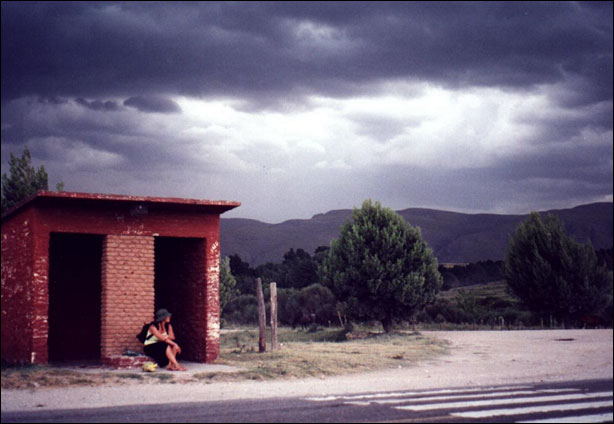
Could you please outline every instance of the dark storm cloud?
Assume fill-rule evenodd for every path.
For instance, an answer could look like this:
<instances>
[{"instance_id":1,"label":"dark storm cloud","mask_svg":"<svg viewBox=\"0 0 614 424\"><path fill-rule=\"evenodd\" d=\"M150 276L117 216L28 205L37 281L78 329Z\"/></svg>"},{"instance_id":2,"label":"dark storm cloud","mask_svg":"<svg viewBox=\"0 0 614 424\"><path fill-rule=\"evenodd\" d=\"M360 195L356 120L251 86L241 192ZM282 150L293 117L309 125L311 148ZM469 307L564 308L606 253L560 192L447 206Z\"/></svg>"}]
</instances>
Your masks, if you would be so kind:
<instances>
[{"instance_id":1,"label":"dark storm cloud","mask_svg":"<svg viewBox=\"0 0 614 424\"><path fill-rule=\"evenodd\" d=\"M390 2L351 3L347 2L147 3L101 2L73 3L10 3L2 2L2 96L4 100L26 95L95 97L170 94L231 96L265 103L278 101L280 95L289 100L313 93L337 96L354 94L379 81L410 78L453 87L474 86L496 86L518 89L566 81L573 85L563 100L571 105L591 103L612 98L612 3L554 3L490 2L486 3Z\"/></svg>"},{"instance_id":2,"label":"dark storm cloud","mask_svg":"<svg viewBox=\"0 0 614 424\"><path fill-rule=\"evenodd\" d=\"M109 100L106 101L98 100L89 101L82 98L78 98L74 100L82 106L92 110L99 111L117 111L121 109L117 102Z\"/></svg>"},{"instance_id":3,"label":"dark storm cloud","mask_svg":"<svg viewBox=\"0 0 614 424\"><path fill-rule=\"evenodd\" d=\"M172 100L160 97L150 96L143 97L139 96L131 97L122 103L126 106L133 107L143 112L156 113L177 113L181 112L180 106Z\"/></svg>"}]
</instances>

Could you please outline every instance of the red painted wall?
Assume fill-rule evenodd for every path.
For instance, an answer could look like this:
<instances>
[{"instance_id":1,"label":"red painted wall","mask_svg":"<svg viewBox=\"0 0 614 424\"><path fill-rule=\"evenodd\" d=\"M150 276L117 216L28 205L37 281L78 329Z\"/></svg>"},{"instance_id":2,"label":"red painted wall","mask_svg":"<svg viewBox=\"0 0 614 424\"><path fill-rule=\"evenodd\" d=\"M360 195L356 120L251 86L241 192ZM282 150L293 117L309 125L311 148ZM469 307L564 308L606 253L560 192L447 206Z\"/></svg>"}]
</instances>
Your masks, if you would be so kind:
<instances>
[{"instance_id":1,"label":"red painted wall","mask_svg":"<svg viewBox=\"0 0 614 424\"><path fill-rule=\"evenodd\" d=\"M1 345L2 359L9 362L29 363L34 362L46 362L46 355L42 358L32 355L33 327L34 318L33 299L33 280L34 252L33 215L32 210L28 209L22 212L20 219L2 223L1 260Z\"/></svg>"},{"instance_id":2,"label":"red painted wall","mask_svg":"<svg viewBox=\"0 0 614 424\"><path fill-rule=\"evenodd\" d=\"M40 196L2 219L2 359L9 362L45 363L48 359L49 301L48 285L49 261L49 242L51 233L104 234L101 264L101 343L100 358L104 362L113 362L113 358L128 350L141 350L135 336L143 323L151 320L154 312L155 240L160 237L200 239L197 248L190 248L188 242L178 244L186 246L186 256L193 266L187 268L186 286L177 305L184 310L176 311L178 328L190 333L176 335L189 341L189 359L211 362L219 356L219 214L240 204L234 203L209 205L204 202L193 204L185 201L172 199L132 198L68 194L64 196ZM179 323L180 316L189 322ZM165 263L164 257L158 259Z\"/></svg>"}]
</instances>

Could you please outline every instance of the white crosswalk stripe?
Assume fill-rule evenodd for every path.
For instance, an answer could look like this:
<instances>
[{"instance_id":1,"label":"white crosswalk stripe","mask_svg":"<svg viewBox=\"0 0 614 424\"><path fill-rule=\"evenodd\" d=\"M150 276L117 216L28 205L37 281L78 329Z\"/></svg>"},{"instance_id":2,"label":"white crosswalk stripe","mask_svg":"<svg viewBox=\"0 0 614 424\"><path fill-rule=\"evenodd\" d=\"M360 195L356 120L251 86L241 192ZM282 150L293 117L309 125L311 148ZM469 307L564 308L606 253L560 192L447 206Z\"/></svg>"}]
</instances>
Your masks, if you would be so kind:
<instances>
[{"instance_id":1,"label":"white crosswalk stripe","mask_svg":"<svg viewBox=\"0 0 614 424\"><path fill-rule=\"evenodd\" d=\"M451 394L458 393L459 389L438 389L440 390L422 391L414 391L392 392L363 395L349 395L314 397L307 398L307 400L316 401L349 400L360 399L367 399L388 398L412 396L417 396L443 394ZM462 389L462 393L481 393L495 391L529 389L533 386L500 386L502 387L466 389Z\"/></svg>"},{"instance_id":2,"label":"white crosswalk stripe","mask_svg":"<svg viewBox=\"0 0 614 424\"><path fill-rule=\"evenodd\" d=\"M507 396L518 395L525 395L541 393L550 393L573 392L579 391L576 389L547 389L545 390L531 391L527 390L521 391L497 391L490 393L480 393L480 398L487 398ZM367 405L372 403L379 404L398 404L416 400L415 398L402 397L395 399L355 401L348 401L347 404L358 405ZM451 396L428 396L419 398L420 401L432 401L449 399ZM454 395L453 398L457 400L462 399L475 398L475 393L473 394L466 394Z\"/></svg>"},{"instance_id":3,"label":"white crosswalk stripe","mask_svg":"<svg viewBox=\"0 0 614 424\"><path fill-rule=\"evenodd\" d=\"M524 422L540 422L545 423L568 422L572 423L612 422L613 395L612 391L598 391L592 392L580 387L541 388L533 386L518 385L468 389L445 389L421 391L405 391L382 393L332 396L312 397L306 399L316 402L339 401L346 405L367 407L388 406L393 410L408 413L407 418L414 419L424 416L442 415L464 419L487 420L491 417L523 417ZM526 419L532 416L536 419Z\"/></svg>"},{"instance_id":4,"label":"white crosswalk stripe","mask_svg":"<svg viewBox=\"0 0 614 424\"><path fill-rule=\"evenodd\" d=\"M613 407L613 401L603 401L601 402L587 402L567 404L546 405L531 407L525 407L505 409L499 409L482 411L464 412L455 412L451 415L468 418L480 418L496 416L505 416L518 415L539 412L562 411L566 411L584 409L606 407Z\"/></svg>"},{"instance_id":5,"label":"white crosswalk stripe","mask_svg":"<svg viewBox=\"0 0 614 424\"><path fill-rule=\"evenodd\" d=\"M598 392L600 393L582 394L584 393L576 394L545 396L528 397L488 400L483 400L460 402L437 403L425 405L419 405L401 406L395 407L396 409L418 411L434 409L474 407L495 406L500 405L526 403L536 403L552 401L574 400L601 397L605 397L612 394L608 392Z\"/></svg>"},{"instance_id":6,"label":"white crosswalk stripe","mask_svg":"<svg viewBox=\"0 0 614 424\"><path fill-rule=\"evenodd\" d=\"M517 421L517 423L532 423L536 424L565 423L596 423L611 422L613 419L613 413L607 413L603 414L577 415L571 416L537 420L521 421Z\"/></svg>"}]
</instances>

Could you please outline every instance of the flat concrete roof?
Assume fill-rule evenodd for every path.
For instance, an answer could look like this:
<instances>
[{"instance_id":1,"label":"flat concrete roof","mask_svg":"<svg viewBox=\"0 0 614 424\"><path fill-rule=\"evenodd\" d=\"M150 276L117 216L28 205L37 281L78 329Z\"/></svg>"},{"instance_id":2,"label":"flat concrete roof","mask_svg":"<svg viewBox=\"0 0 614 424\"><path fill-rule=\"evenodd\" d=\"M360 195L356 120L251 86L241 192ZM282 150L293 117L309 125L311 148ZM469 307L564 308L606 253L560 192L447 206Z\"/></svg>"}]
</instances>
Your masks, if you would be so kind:
<instances>
[{"instance_id":1,"label":"flat concrete roof","mask_svg":"<svg viewBox=\"0 0 614 424\"><path fill-rule=\"evenodd\" d=\"M46 203L57 203L61 204L76 203L90 204L94 203L105 204L115 203L156 205L170 209L193 209L220 214L240 206L241 202L232 201L196 199L161 197L136 196L112 194L90 193L66 192L37 191L37 193L12 208L2 215L3 219L9 217L27 206L41 202Z\"/></svg>"}]
</instances>

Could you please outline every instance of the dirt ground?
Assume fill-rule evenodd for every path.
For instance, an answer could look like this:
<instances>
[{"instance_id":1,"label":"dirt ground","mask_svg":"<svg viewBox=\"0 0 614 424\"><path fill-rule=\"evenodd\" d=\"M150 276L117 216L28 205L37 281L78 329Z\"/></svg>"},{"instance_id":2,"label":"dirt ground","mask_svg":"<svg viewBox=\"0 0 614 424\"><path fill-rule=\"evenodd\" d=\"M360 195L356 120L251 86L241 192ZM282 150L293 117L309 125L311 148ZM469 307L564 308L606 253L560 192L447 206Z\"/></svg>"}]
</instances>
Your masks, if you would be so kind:
<instances>
[{"instance_id":1,"label":"dirt ground","mask_svg":"<svg viewBox=\"0 0 614 424\"><path fill-rule=\"evenodd\" d=\"M613 368L612 353L613 349L612 330L551 330L547 331L513 331L459 332L423 332L426 336L444 338L451 343L451 353L448 358L440 358L442 362L434 361L430 378L436 378L460 385L509 383L522 382L558 381L612 378ZM425 364L427 375L429 364ZM455 376L446 376L452 372Z\"/></svg>"},{"instance_id":2,"label":"dirt ground","mask_svg":"<svg viewBox=\"0 0 614 424\"><path fill-rule=\"evenodd\" d=\"M442 338L450 343L449 353L417 364L401 365L397 368L366 373L324 378L294 379L288 380L205 383L114 386L71 388L54 388L34 390L2 390L2 411L26 410L34 408L65 408L73 406L94 407L152 402L157 403L164 399L169 402L207 401L272 397L317 396L337 394L436 388L499 385L596 379L613 379L613 330L538 330L534 331L486 331L422 332L426 337Z\"/></svg>"}]
</instances>

